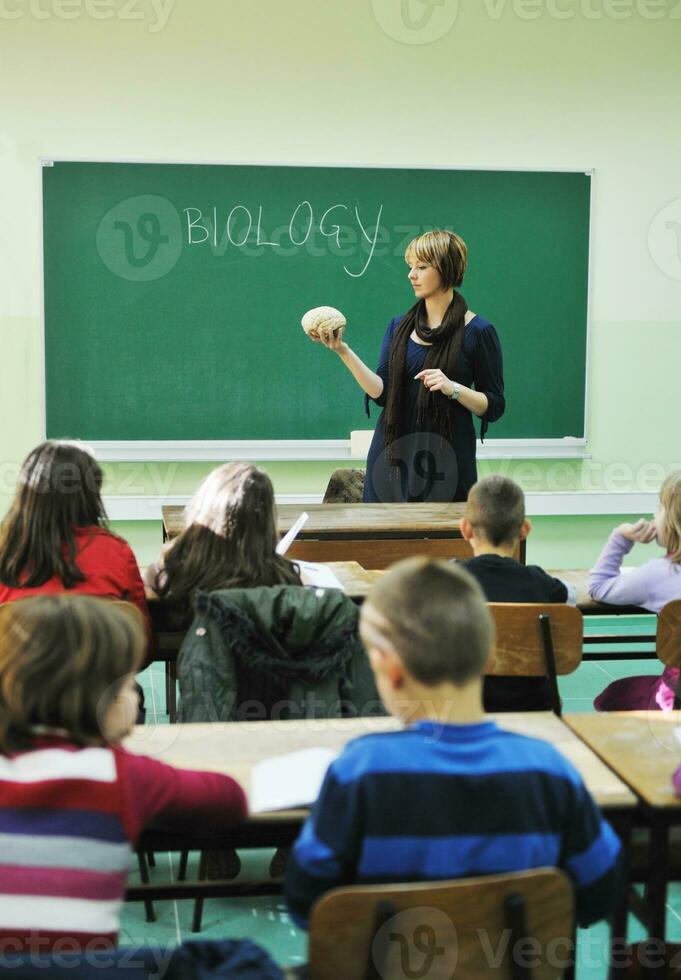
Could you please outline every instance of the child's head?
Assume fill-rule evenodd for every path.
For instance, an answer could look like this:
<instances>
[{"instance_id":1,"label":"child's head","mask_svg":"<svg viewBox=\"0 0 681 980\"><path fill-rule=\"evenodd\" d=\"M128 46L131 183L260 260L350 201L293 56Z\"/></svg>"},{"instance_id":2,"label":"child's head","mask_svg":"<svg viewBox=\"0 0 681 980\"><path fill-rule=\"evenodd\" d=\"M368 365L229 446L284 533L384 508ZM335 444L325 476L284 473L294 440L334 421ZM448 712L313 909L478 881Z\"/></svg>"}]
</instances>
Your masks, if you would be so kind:
<instances>
[{"instance_id":1,"label":"child's head","mask_svg":"<svg viewBox=\"0 0 681 980\"><path fill-rule=\"evenodd\" d=\"M473 684L480 688L481 677L490 657L494 641L494 626L482 590L469 573L453 564L426 558L413 558L397 563L375 585L361 610L360 633L373 667L380 693L389 710L399 713L398 699L413 692L415 688L435 690L442 687L463 689Z\"/></svg>"},{"instance_id":2,"label":"child's head","mask_svg":"<svg viewBox=\"0 0 681 980\"><path fill-rule=\"evenodd\" d=\"M88 448L76 442L61 440L47 440L31 451L22 466L16 493L0 533L0 580L11 586L40 586L57 573L67 589L84 579L75 562L74 528L106 524L106 516L101 498L102 471Z\"/></svg>"},{"instance_id":3,"label":"child's head","mask_svg":"<svg viewBox=\"0 0 681 980\"><path fill-rule=\"evenodd\" d=\"M242 462L232 462L218 467L209 474L186 507L184 519L185 529L166 554L163 571L156 590L164 594L188 594L196 588L206 591L229 587L299 583L299 578L288 561L276 555L275 551L278 540L277 518L273 486L267 474L253 465Z\"/></svg>"},{"instance_id":4,"label":"child's head","mask_svg":"<svg viewBox=\"0 0 681 980\"><path fill-rule=\"evenodd\" d=\"M265 472L250 464L243 462L231 462L216 468L206 477L185 509L184 522L186 527L199 524L224 538L230 537L242 540L249 537L258 541L273 549L277 542L276 513L273 485Z\"/></svg>"},{"instance_id":5,"label":"child's head","mask_svg":"<svg viewBox=\"0 0 681 980\"><path fill-rule=\"evenodd\" d=\"M513 547L518 541L527 537L531 529L531 523L525 516L525 506L523 490L512 480L500 475L491 475L477 482L469 491L465 516L460 524L463 536L474 544L481 543L495 548L508 549Z\"/></svg>"},{"instance_id":6,"label":"child's head","mask_svg":"<svg viewBox=\"0 0 681 980\"><path fill-rule=\"evenodd\" d=\"M669 475L660 489L660 504L654 519L658 543L667 549L670 560L675 563L681 563L681 471Z\"/></svg>"},{"instance_id":7,"label":"child's head","mask_svg":"<svg viewBox=\"0 0 681 980\"><path fill-rule=\"evenodd\" d=\"M142 616L136 608L126 603L75 594L56 594L24 599L0 606L0 754L30 746L36 727L61 730L80 745L99 744L106 738L116 741L128 731L137 713L136 696L132 694L134 675L142 659L146 642Z\"/></svg>"}]
</instances>

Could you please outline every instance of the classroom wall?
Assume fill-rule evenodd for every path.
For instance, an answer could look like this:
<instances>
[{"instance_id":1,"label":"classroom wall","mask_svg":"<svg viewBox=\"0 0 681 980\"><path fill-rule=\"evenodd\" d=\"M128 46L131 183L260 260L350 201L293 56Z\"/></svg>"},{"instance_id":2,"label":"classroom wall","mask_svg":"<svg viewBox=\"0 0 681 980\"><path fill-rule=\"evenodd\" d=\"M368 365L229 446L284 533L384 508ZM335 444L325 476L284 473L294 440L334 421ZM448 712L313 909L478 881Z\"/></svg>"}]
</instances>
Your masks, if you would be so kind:
<instances>
[{"instance_id":1,"label":"classroom wall","mask_svg":"<svg viewBox=\"0 0 681 980\"><path fill-rule=\"evenodd\" d=\"M678 365L681 361L681 132L678 126L680 5L672 0L446 0L440 6L416 0L346 0L342 3L284 0L8 0L0 3L0 80L4 94L0 125L0 514L8 503L21 457L42 437L40 158L283 162L490 168L594 168L588 430L591 459L583 463L513 464L508 470L530 489L652 490L670 468L680 467ZM107 493L187 493L208 466L196 464L157 466L107 466ZM559 551L550 565L587 564L594 558L604 521L545 518L546 538ZM277 492L321 492L333 463L271 464ZM130 532L144 551L150 527ZM409 304L407 287L385 319ZM518 276L532 276L532 269L518 268Z\"/></svg>"}]
</instances>

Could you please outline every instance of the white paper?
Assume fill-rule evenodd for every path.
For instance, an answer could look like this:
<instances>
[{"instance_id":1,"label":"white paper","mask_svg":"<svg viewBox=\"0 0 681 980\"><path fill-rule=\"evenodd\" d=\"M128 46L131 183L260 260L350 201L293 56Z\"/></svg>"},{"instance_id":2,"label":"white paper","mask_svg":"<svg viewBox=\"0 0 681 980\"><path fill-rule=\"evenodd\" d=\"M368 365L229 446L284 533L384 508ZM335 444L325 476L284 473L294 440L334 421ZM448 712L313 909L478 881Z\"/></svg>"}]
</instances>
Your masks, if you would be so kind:
<instances>
[{"instance_id":1,"label":"white paper","mask_svg":"<svg viewBox=\"0 0 681 980\"><path fill-rule=\"evenodd\" d=\"M285 535L280 540L275 549L276 553L281 556L286 554L296 536L309 518L308 512L303 512Z\"/></svg>"},{"instance_id":2,"label":"white paper","mask_svg":"<svg viewBox=\"0 0 681 980\"><path fill-rule=\"evenodd\" d=\"M327 565L323 564L294 559L295 563L299 568L302 580L304 585L315 586L321 588L330 588L343 590L343 586L341 582L334 573Z\"/></svg>"},{"instance_id":3,"label":"white paper","mask_svg":"<svg viewBox=\"0 0 681 980\"><path fill-rule=\"evenodd\" d=\"M250 808L252 813L311 806L316 801L327 769L338 754L334 749L315 747L301 750L261 761L254 766L251 773L251 787Z\"/></svg>"}]
</instances>

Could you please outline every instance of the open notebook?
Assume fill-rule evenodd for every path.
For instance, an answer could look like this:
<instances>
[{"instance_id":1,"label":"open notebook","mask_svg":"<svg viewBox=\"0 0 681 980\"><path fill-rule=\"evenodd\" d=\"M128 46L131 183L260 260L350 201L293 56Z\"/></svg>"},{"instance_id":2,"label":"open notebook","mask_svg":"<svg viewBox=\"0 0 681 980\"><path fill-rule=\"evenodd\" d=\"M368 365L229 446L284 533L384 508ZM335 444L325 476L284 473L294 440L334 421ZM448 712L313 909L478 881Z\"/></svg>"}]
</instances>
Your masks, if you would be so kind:
<instances>
[{"instance_id":1,"label":"open notebook","mask_svg":"<svg viewBox=\"0 0 681 980\"><path fill-rule=\"evenodd\" d=\"M292 809L309 806L316 801L327 769L338 754L336 750L318 747L305 749L263 760L254 766L251 775L250 809L252 813L261 813L275 810Z\"/></svg>"}]
</instances>

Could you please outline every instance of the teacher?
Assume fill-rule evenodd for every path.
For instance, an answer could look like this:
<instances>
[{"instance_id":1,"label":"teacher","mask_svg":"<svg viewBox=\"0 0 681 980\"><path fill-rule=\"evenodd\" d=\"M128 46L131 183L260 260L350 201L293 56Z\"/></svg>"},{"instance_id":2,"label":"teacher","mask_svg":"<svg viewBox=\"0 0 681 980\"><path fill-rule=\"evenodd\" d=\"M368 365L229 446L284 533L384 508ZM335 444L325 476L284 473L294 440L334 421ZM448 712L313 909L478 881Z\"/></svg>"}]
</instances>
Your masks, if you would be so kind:
<instances>
[{"instance_id":1,"label":"teacher","mask_svg":"<svg viewBox=\"0 0 681 980\"><path fill-rule=\"evenodd\" d=\"M392 319L383 337L377 372L371 371L343 340L343 330L320 329L318 341L336 352L366 394L367 415L370 399L382 408L368 455L364 502L463 501L477 478L474 415L481 419L481 440L489 423L501 418L505 408L502 353L496 329L490 322L469 310L459 290L467 267L467 246L456 233L435 229L418 236L406 247L405 258L416 302L405 314Z\"/></svg>"}]
</instances>

